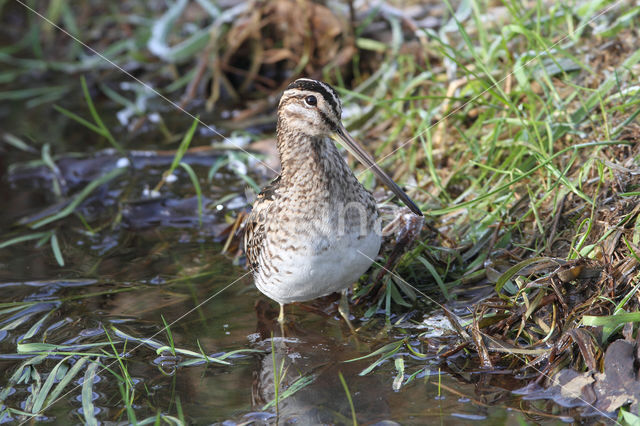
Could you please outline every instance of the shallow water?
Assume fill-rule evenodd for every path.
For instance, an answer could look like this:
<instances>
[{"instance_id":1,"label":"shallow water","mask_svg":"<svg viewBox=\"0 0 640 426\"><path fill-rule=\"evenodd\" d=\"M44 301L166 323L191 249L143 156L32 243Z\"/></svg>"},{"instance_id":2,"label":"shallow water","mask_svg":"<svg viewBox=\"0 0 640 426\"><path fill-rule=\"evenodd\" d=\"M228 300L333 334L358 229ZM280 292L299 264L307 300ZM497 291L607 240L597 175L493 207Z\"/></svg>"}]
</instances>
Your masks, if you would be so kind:
<instances>
[{"instance_id":1,"label":"shallow water","mask_svg":"<svg viewBox=\"0 0 640 426\"><path fill-rule=\"evenodd\" d=\"M3 293L11 291L16 300L57 300L72 297L83 297L74 301L36 303L32 308L33 316L23 325L9 332L0 343L0 363L5 379L24 358L14 357L16 341L30 325L54 308L53 314L43 323L43 328L59 325L48 332L47 342L70 345L104 340L103 328L113 326L129 335L152 338L166 344L168 340L162 329L161 314L169 324L177 320L170 328L176 347L198 351L197 341L206 353L213 354L244 348L257 349L261 352L232 359L231 366L205 365L175 368L171 355L159 356L149 347L127 348L127 367L140 395L134 406L138 420L157 412L174 412L177 397L189 422L200 424L218 421L276 420L275 408L261 409L275 398L274 362L278 371L284 371L279 389L286 389L302 376L312 383L278 403L279 422L305 424L332 423L349 423L351 416L347 397L337 374L342 373L348 385L359 422L373 423L388 420L404 423L469 419L492 422L522 417L518 412L505 411L500 403L496 406L481 406L470 399L477 398L473 375L468 375L470 383L464 384L447 374L441 375L440 398L438 392L437 368L428 376L419 377L398 392L393 391L392 382L396 373L392 360L364 377L357 375L375 358L349 363L343 361L368 354L389 339L371 339L369 343L355 338L336 316L307 311L298 306L289 307L285 340L281 338L274 307L267 304L252 286L249 279L242 279L217 297L210 297L233 280L223 258L214 255L207 258L213 263L222 262L219 275L173 283L151 284L158 272L150 268L148 278L128 283L94 280L4 284ZM112 374L100 369L94 387L97 418L102 420L117 419L122 409L117 382ZM81 406L81 386L69 387L70 393L46 411L45 417L62 422L77 420ZM409 370L416 371L431 363L410 356L401 352ZM6 402L10 406L21 405L29 390L19 388ZM53 356L38 368L43 377L61 358ZM200 249L186 246L182 248L195 259L205 258ZM117 369L116 361L109 361L111 368Z\"/></svg>"},{"instance_id":2,"label":"shallow water","mask_svg":"<svg viewBox=\"0 0 640 426\"><path fill-rule=\"evenodd\" d=\"M483 373L463 351L444 362L434 355L446 339L420 337L422 314L415 312L401 320L401 311L390 319L398 327L388 327L383 311L367 321L363 331L354 336L337 314L337 301L329 297L311 304L288 306L285 338L275 320L276 307L255 289L245 269L220 252L229 220L248 205L244 193L245 182L231 166L221 168L210 184L205 180L209 167L229 152L211 149L184 157L197 173L203 190L204 214L200 222L194 189L183 169L176 171L177 181L164 187L158 199L144 198L145 188L154 187L174 155L155 152L130 153L128 169L96 189L70 215L34 230L28 228L49 215L63 210L65 203L91 182L117 169L122 156L111 151L98 136L44 107L27 109L16 103L1 107L0 120L4 131L34 140L31 154L5 145L0 192L5 207L0 211L0 241L37 232L56 232L65 266L58 265L50 239L38 245L38 238L0 249L0 388L8 391L5 407L29 411L33 404L33 392L66 355L53 354L34 366L21 382L9 386L9 379L23 362L37 355L18 351L21 343L46 343L64 347L73 354L64 364L71 367L84 354L101 360L92 389L95 416L101 421L138 421L161 414L179 416L180 411L189 424L213 423L349 424L353 420L348 396L339 374L344 377L358 422L367 424L424 423L514 424L526 419L555 424L573 413L547 402L526 402L509 392L524 385L509 374ZM83 422L83 368L65 389L61 397L37 419L60 423ZM346 363L404 338L416 351L431 355L419 357L404 346L367 374L362 374L380 355ZM235 350L252 350L231 356L227 366L214 363L180 366L180 362L197 360L198 353L218 356ZM25 161L39 159L42 143L51 143L58 172L44 165L24 165ZM130 374L133 392L130 412L124 408L121 374ZM140 344L141 338L197 353L174 356L169 349L158 353L153 344ZM151 131L136 139L135 150L151 149L159 136ZM4 422L29 419L5 412L0 418ZM193 144L207 147L212 136L200 135ZM55 195L52 183L55 177L62 185L62 196ZM114 133L126 140L126 131L114 124ZM107 118L112 114L107 105L101 108ZM264 184L266 177L255 173L254 178ZM80 346L100 342L99 348ZM359 317L364 308L357 308L354 313ZM162 321L169 323L170 337Z\"/></svg>"}]
</instances>

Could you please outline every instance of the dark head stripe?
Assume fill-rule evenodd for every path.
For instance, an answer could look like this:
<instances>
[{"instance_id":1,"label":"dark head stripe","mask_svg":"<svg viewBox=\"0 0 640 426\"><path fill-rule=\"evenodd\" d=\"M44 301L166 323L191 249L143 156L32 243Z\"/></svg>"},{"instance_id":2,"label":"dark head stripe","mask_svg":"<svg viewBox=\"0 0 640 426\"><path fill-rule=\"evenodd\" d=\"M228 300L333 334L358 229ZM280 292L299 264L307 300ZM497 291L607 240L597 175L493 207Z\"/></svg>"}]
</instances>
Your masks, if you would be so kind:
<instances>
[{"instance_id":1,"label":"dark head stripe","mask_svg":"<svg viewBox=\"0 0 640 426\"><path fill-rule=\"evenodd\" d=\"M333 130L336 131L338 130L335 125L333 121L324 113L322 111L318 110L319 113L323 122Z\"/></svg>"},{"instance_id":2,"label":"dark head stripe","mask_svg":"<svg viewBox=\"0 0 640 426\"><path fill-rule=\"evenodd\" d=\"M331 107L336 116L340 119L340 112L338 103L339 99L337 92L332 87L325 83L310 79L301 78L291 83L286 90L295 89L318 92Z\"/></svg>"}]
</instances>

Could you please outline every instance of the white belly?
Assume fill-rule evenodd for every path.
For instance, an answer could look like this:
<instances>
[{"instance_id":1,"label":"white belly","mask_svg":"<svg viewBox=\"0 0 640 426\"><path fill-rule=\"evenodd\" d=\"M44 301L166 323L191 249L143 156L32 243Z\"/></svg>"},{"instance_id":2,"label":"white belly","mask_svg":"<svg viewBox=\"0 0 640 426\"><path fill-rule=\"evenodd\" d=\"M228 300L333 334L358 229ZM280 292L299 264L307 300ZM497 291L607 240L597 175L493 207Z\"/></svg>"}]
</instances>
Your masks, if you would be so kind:
<instances>
[{"instance_id":1,"label":"white belly","mask_svg":"<svg viewBox=\"0 0 640 426\"><path fill-rule=\"evenodd\" d=\"M334 242L325 250L320 253L312 254L305 250L279 252L280 258L273 261L271 271L278 271L273 273L267 278L258 270L255 276L255 282L258 289L271 299L283 304L309 300L345 289L355 282L369 267L379 252L382 237L376 232L372 232L367 236L358 240L357 235L346 235Z\"/></svg>"}]
</instances>

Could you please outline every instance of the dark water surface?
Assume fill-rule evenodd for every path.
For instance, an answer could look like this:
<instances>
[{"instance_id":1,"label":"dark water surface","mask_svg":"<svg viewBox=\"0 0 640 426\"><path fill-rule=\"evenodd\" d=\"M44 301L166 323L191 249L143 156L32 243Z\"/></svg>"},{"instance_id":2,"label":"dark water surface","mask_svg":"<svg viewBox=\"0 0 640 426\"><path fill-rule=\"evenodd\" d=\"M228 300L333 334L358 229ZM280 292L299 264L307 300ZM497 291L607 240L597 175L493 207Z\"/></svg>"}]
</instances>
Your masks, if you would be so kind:
<instances>
[{"instance_id":1,"label":"dark water surface","mask_svg":"<svg viewBox=\"0 0 640 426\"><path fill-rule=\"evenodd\" d=\"M351 424L350 403L339 375L344 375L359 423L516 424L527 418L550 423L559 422L566 411L548 403L521 401L509 391L524 385L506 375L483 373L462 352L444 363L435 356L419 357L404 347L367 374L360 374L383 354L347 363L403 338L419 352L435 354L442 340L420 336L422 314L390 319L399 327L387 327L384 312L373 317L356 338L338 317L336 298L287 307L288 326L282 339L275 304L265 299L254 287L245 269L233 263L232 256L221 255L224 229L247 204L244 194L245 183L233 162L217 171L210 183L205 179L212 164L229 156L229 151L210 149L187 155L184 161L192 165L203 189L204 214L200 223L195 192L186 172L178 168L175 182L164 186L158 199L145 198L145 188L153 188L171 162L173 153L130 152L128 158L109 150L105 140L46 106L28 109L15 102L0 106L1 130L22 139L31 149L31 153L3 144L0 223L0 242L35 233L55 233L65 266L58 265L50 235L0 249L0 391L7 390L5 408L30 411L35 387L42 386L55 366L68 355L54 353L36 364L19 383L8 383L21 364L37 355L20 349L19 343L46 343L72 354L63 364L71 367L82 355L93 354L88 360L101 359L92 390L95 416L101 421L131 421L132 412L138 421L161 414L179 417L181 411L187 423L200 424L216 423ZM85 422L81 403L84 366L57 401L37 419L63 424ZM151 149L161 136L152 130L134 137L111 119L115 112L104 105L100 109L117 138L134 150ZM38 227L37 222L63 210L65 205L91 183L121 167L123 172L95 188L70 215ZM180 362L196 360L199 353L217 356L238 350L253 350L228 357L229 366L215 363L179 366ZM153 344L139 344L145 339L196 353L173 356L168 349L158 354ZM49 143L57 171L44 164L25 164L42 158L43 144ZM214 137L200 132L192 145L208 147ZM133 396L126 394L120 377L126 370L131 377ZM5 411L0 422L27 421L28 417ZM132 401L128 413L122 395L129 395ZM55 195L54 178L60 183L62 195ZM187 130L189 120L177 120L180 129ZM264 184L266 176L254 173L254 179ZM170 325L170 337L164 328L163 319ZM95 349L81 345L103 343Z\"/></svg>"},{"instance_id":2,"label":"dark water surface","mask_svg":"<svg viewBox=\"0 0 640 426\"><path fill-rule=\"evenodd\" d=\"M349 385L359 422L374 422L390 419L403 423L434 421L438 422L460 416L501 423L512 417L520 418L521 414L499 407L485 407L475 404L469 398L479 397L474 390L473 378L467 375L470 383L464 384L446 374L441 375L442 385L459 393L453 393L443 388L439 399L437 375L419 377L398 392L391 390L396 371L392 360L364 377L357 375L376 358L349 363L343 361L368 354L391 339L386 336L378 339L365 335L370 342L358 341L335 315L326 316L294 306L289 308L288 318L291 322L284 341L274 320L277 311L265 302L255 307L255 301L262 299L246 277L170 326L176 347L198 351L197 341L208 355L244 348L258 349L262 352L232 359L231 366L204 365L175 368L170 357L160 357L147 345L131 351L136 343L129 343L127 362L128 370L141 395L134 404L139 420L156 412L175 413L175 398L179 397L187 421L200 424L226 420L241 422L251 419L275 421L275 408L261 409L275 398L274 369L285 372L280 388L284 390L302 376L312 383L279 403L279 420L307 424L330 423L346 424L350 422L350 407L337 373L341 371ZM43 325L46 342L58 344L85 343L104 340L103 329L112 325L130 335L142 338L151 337L165 344L168 339L162 328L161 314L170 324L244 273L241 269L231 268L221 256L204 254L200 248L187 245L173 250L175 256L195 262L207 258L219 273L202 279L190 279L177 283L151 284L160 271L156 268L149 268L146 281L140 274L132 283L113 278L71 281L62 279L36 282L11 282L2 284L2 291L11 300L40 301L29 321L6 334L0 343L0 365L4 381L24 358L15 356L17 339L36 321L53 310ZM103 370L94 386L97 417L103 420L119 418L123 408L115 376ZM45 412L45 418L62 422L80 419L81 387L70 388L70 393ZM405 350L403 354L408 371L418 371L430 362L412 358ZM20 406L30 392L19 388L6 402L11 406ZM43 377L62 358L53 356L37 368ZM118 371L118 363L110 360L111 367ZM122 268L129 269L132 264L123 261ZM60 302L64 298L82 298ZM272 344L271 333L276 336Z\"/></svg>"}]
</instances>

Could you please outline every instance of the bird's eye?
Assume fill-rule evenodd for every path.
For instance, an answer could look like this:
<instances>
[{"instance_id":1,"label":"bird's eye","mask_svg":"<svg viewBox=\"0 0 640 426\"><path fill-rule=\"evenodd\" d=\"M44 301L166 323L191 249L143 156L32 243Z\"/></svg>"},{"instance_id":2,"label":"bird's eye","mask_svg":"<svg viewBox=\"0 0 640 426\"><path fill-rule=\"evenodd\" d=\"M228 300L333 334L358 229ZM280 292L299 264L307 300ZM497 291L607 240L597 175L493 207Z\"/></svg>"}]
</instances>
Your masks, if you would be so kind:
<instances>
[{"instance_id":1,"label":"bird's eye","mask_svg":"<svg viewBox=\"0 0 640 426\"><path fill-rule=\"evenodd\" d=\"M311 95L310 95L305 98L305 100L306 104L310 106L316 106L317 104L317 99L315 96Z\"/></svg>"}]
</instances>

